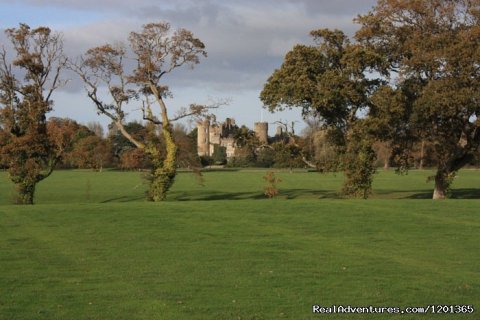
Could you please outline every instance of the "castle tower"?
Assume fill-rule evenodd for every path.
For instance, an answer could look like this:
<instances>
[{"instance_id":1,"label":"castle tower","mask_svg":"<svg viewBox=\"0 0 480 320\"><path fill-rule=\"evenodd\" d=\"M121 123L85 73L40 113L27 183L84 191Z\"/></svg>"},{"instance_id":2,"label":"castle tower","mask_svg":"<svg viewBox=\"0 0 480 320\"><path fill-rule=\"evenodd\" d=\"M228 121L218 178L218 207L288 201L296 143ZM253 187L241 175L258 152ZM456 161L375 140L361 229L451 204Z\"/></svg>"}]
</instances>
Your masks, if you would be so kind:
<instances>
[{"instance_id":1,"label":"castle tower","mask_svg":"<svg viewBox=\"0 0 480 320\"><path fill-rule=\"evenodd\" d=\"M207 118L206 120L197 122L197 151L199 156L210 156L210 122Z\"/></svg>"},{"instance_id":2,"label":"castle tower","mask_svg":"<svg viewBox=\"0 0 480 320\"><path fill-rule=\"evenodd\" d=\"M268 123L266 122L257 122L255 123L254 124L254 131L256 136L262 144L267 144L268 142Z\"/></svg>"}]
</instances>

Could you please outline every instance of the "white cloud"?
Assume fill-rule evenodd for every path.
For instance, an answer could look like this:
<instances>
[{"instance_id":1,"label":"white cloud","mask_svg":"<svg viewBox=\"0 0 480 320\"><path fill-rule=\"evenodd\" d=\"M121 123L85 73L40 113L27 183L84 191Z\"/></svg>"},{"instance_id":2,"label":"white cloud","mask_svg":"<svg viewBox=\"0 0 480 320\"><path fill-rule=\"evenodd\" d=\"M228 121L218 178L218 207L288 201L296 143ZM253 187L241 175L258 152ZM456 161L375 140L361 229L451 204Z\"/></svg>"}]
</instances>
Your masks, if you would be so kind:
<instances>
[{"instance_id":1,"label":"white cloud","mask_svg":"<svg viewBox=\"0 0 480 320\"><path fill-rule=\"evenodd\" d=\"M250 106L238 107L249 114L259 114L261 103L257 97L269 75L281 65L284 56L296 43L310 43L309 31L319 28L339 28L352 35L356 27L351 20L359 13L366 13L376 1L372 0L355 1L351 0L251 0L236 1L228 0L133 0L36 0L12 1L8 2L39 7L55 7L57 13L62 10L68 11L69 17L78 10L80 16L93 16L79 24L64 24L65 51L73 58L89 48L111 42L126 40L130 31L139 30L144 23L153 21L164 20L170 21L174 27L184 27L190 30L206 44L208 55L194 70L183 69L168 76L165 81L173 88L175 96L191 101L205 100L207 95L215 95L242 100L242 95L249 96L244 101ZM61 98L63 106L70 99L74 105L89 105L79 81L72 81ZM60 25L61 16L54 15L43 19L50 19L52 25ZM59 107L63 114L67 110ZM77 107L76 112L84 109ZM5 5L6 1L0 0Z\"/></svg>"}]
</instances>

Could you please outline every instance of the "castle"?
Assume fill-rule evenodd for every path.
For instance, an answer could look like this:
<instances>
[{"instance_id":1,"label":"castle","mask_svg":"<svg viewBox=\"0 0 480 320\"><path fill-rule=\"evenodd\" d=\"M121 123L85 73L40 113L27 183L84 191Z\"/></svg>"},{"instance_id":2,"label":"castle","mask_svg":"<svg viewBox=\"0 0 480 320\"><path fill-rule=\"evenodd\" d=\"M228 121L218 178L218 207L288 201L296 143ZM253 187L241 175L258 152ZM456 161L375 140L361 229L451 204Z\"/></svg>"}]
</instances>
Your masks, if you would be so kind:
<instances>
[{"instance_id":1,"label":"castle","mask_svg":"<svg viewBox=\"0 0 480 320\"><path fill-rule=\"evenodd\" d=\"M212 156L214 151L214 146L218 145L226 148L226 152L227 158L233 157L235 154L235 148L236 148L234 136L235 132L240 128L235 123L234 119L227 118L224 123L220 124L215 122L211 123L209 119L206 119L197 123L197 148L199 156ZM254 124L254 132L261 144L268 144L268 122L258 122Z\"/></svg>"}]
</instances>

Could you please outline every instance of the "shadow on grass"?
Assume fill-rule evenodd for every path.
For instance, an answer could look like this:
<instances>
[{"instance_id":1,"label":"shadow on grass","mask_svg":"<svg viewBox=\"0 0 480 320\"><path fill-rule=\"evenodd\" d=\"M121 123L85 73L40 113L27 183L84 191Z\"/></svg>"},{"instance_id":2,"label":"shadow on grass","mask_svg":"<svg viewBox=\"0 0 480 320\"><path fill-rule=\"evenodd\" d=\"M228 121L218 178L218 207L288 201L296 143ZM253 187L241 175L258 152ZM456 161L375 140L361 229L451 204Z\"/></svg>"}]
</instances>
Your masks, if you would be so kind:
<instances>
[{"instance_id":1,"label":"shadow on grass","mask_svg":"<svg viewBox=\"0 0 480 320\"><path fill-rule=\"evenodd\" d=\"M381 194L383 196L394 199L396 198L407 199L432 199L433 191L432 189L426 189L424 190L419 190L412 192L412 190L406 190L378 191L377 194ZM452 199L480 199L480 189L468 188L461 188L459 189L452 189L450 197Z\"/></svg>"},{"instance_id":2,"label":"shadow on grass","mask_svg":"<svg viewBox=\"0 0 480 320\"><path fill-rule=\"evenodd\" d=\"M402 198L407 199L431 199L432 197L432 190L422 190L412 194L412 191L395 191L391 193L399 193L403 192L409 194L411 194Z\"/></svg>"},{"instance_id":3,"label":"shadow on grass","mask_svg":"<svg viewBox=\"0 0 480 320\"><path fill-rule=\"evenodd\" d=\"M176 201L206 201L229 200L259 200L266 199L265 195L261 192L231 192L211 191L207 192L203 191L197 191L193 192L170 192L168 199ZM303 199L341 199L343 198L339 192L328 190L296 189L281 189L278 198L282 199L291 200L300 198ZM432 190L426 189L412 192L412 190L377 190L372 198L395 199L432 199ZM462 189L456 189L452 191L451 199L480 199L480 189L466 188ZM120 196L122 197L111 198L100 202L102 203L119 202L132 202L144 200L145 196Z\"/></svg>"},{"instance_id":4,"label":"shadow on grass","mask_svg":"<svg viewBox=\"0 0 480 320\"><path fill-rule=\"evenodd\" d=\"M464 188L460 189L456 189L452 190L452 194L451 198L456 199L480 199L480 187L479 189L469 188Z\"/></svg>"},{"instance_id":5,"label":"shadow on grass","mask_svg":"<svg viewBox=\"0 0 480 320\"><path fill-rule=\"evenodd\" d=\"M227 200L257 200L266 199L266 196L261 192L223 192L215 191L205 192L199 191L197 192L186 193L172 192L170 195L171 199L178 201L204 201ZM301 198L307 198L322 199L326 198L333 199L337 199L341 198L337 193L330 190L295 189L281 189L277 197L283 199L288 199L286 200Z\"/></svg>"},{"instance_id":6,"label":"shadow on grass","mask_svg":"<svg viewBox=\"0 0 480 320\"><path fill-rule=\"evenodd\" d=\"M135 196L137 197L131 196L120 196L122 197L118 197L105 200L104 200L99 203L121 202L131 202L138 201L146 198L144 197L146 196Z\"/></svg>"},{"instance_id":7,"label":"shadow on grass","mask_svg":"<svg viewBox=\"0 0 480 320\"><path fill-rule=\"evenodd\" d=\"M240 168L221 168L209 167L205 167L201 169L201 172L237 172L241 170ZM184 172L191 172L191 170L189 171L185 170Z\"/></svg>"},{"instance_id":8,"label":"shadow on grass","mask_svg":"<svg viewBox=\"0 0 480 320\"><path fill-rule=\"evenodd\" d=\"M288 189L286 190L281 190L280 196L284 196L288 199L305 198L330 199L340 199L343 197L339 193L331 190L323 190L301 189Z\"/></svg>"}]
</instances>

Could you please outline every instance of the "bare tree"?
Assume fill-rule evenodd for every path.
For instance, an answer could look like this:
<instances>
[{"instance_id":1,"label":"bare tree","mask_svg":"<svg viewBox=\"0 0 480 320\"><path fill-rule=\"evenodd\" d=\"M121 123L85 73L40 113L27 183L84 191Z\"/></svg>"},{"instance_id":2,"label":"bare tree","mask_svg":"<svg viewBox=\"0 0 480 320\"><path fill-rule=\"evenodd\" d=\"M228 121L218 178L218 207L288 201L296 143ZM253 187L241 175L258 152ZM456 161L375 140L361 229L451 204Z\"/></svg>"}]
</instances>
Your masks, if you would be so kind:
<instances>
[{"instance_id":1,"label":"bare tree","mask_svg":"<svg viewBox=\"0 0 480 320\"><path fill-rule=\"evenodd\" d=\"M170 24L164 22L145 24L140 32L131 32L128 41L128 50L126 44L106 45L89 49L72 69L78 73L84 82L88 96L94 103L98 112L110 118L121 133L138 148L143 149L150 158L153 165L150 188L148 196L150 200L157 201L164 200L167 192L173 183L176 175L178 145L173 134L172 122L191 116L206 116L209 109L216 108L221 104L208 106L193 104L174 115L170 115L164 98L173 96L167 86L163 84L164 76L183 66L193 67L200 62L200 58L207 56L204 44L189 31L184 29L172 30ZM129 103L140 103L141 107L143 120L159 126L164 143L164 153L159 148L159 144L152 141L140 141L134 138L125 128L125 106ZM108 103L101 99L98 92L101 85L106 87L114 102ZM125 64L126 59L133 59L137 65L130 73ZM127 51L131 51L131 56L127 56ZM155 113L155 106L159 111ZM150 134L155 136L155 131Z\"/></svg>"}]
</instances>

